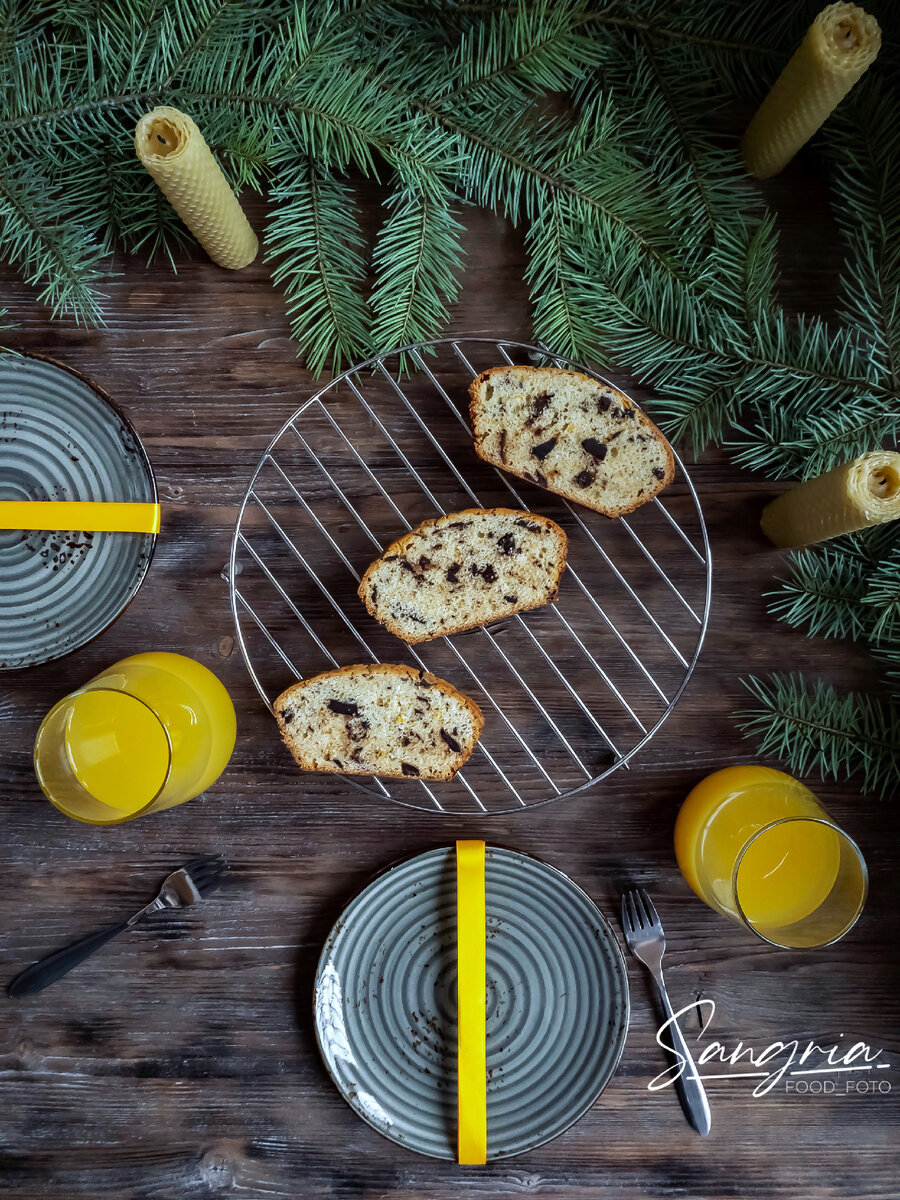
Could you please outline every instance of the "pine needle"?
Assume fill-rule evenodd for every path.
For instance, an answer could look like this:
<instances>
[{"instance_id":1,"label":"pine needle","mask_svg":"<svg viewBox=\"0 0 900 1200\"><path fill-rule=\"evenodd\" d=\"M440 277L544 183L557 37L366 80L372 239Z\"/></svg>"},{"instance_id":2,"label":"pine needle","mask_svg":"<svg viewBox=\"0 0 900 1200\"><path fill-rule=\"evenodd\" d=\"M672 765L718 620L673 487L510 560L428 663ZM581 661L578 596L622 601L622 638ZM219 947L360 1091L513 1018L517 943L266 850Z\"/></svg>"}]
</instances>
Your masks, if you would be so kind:
<instances>
[{"instance_id":1,"label":"pine needle","mask_svg":"<svg viewBox=\"0 0 900 1200\"><path fill-rule=\"evenodd\" d=\"M461 263L459 236L462 227L453 214L451 196L434 188L423 190L403 186L388 202L390 214L376 242L374 260L377 281L371 297L371 305L374 316L373 340L376 347L385 350L427 339L436 328L441 328L447 320L449 303L456 299L458 286L454 273Z\"/></svg>"},{"instance_id":2,"label":"pine needle","mask_svg":"<svg viewBox=\"0 0 900 1200\"><path fill-rule=\"evenodd\" d=\"M814 772L823 778L846 779L858 776L865 792L887 797L900 782L900 704L852 692L843 694L819 680L809 684L800 675L774 674L765 679L752 678L742 681L758 705L738 715L739 726L747 737L754 740L761 755L772 754L786 762L793 773L800 776Z\"/></svg>"},{"instance_id":3,"label":"pine needle","mask_svg":"<svg viewBox=\"0 0 900 1200\"><path fill-rule=\"evenodd\" d=\"M792 553L791 558L792 577L781 582L777 591L767 593L771 599L769 611L792 626L802 628L812 635L855 640L867 636L872 629L871 612L865 605L868 577L867 563L850 550L827 545Z\"/></svg>"},{"instance_id":4,"label":"pine needle","mask_svg":"<svg viewBox=\"0 0 900 1200\"><path fill-rule=\"evenodd\" d=\"M790 554L791 574L770 595L769 611L780 619L813 635L868 641L874 649L887 653L900 649L900 531L894 523L889 523Z\"/></svg>"},{"instance_id":5,"label":"pine needle","mask_svg":"<svg viewBox=\"0 0 900 1200\"><path fill-rule=\"evenodd\" d=\"M346 183L326 173L310 159L290 156L288 150L279 158L279 182L273 192L277 207L267 229L266 261L276 260L272 280L285 289L292 330L313 371L320 372L328 363L336 373L343 360L363 357L369 341L368 316L361 293L366 271L361 254L363 239L356 220L354 196Z\"/></svg>"}]
</instances>

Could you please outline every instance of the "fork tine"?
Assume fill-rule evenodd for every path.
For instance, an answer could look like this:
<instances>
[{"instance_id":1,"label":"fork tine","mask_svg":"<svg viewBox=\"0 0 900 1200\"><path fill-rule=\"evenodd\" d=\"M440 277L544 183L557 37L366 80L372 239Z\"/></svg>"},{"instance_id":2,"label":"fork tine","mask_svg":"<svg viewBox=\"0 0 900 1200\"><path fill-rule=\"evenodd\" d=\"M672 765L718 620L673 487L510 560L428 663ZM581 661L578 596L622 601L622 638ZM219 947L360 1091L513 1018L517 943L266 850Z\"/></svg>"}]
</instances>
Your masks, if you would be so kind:
<instances>
[{"instance_id":1,"label":"fork tine","mask_svg":"<svg viewBox=\"0 0 900 1200\"><path fill-rule=\"evenodd\" d=\"M199 870L203 866L226 862L219 853L210 853L199 856L183 864L183 869L189 871Z\"/></svg>"},{"instance_id":2,"label":"fork tine","mask_svg":"<svg viewBox=\"0 0 900 1200\"><path fill-rule=\"evenodd\" d=\"M212 854L198 858L192 862L193 869L203 869L211 867L217 867L225 864L226 859L220 854Z\"/></svg>"},{"instance_id":3,"label":"fork tine","mask_svg":"<svg viewBox=\"0 0 900 1200\"><path fill-rule=\"evenodd\" d=\"M623 898L623 904L627 904L627 923L629 928L632 932L640 927L640 922L638 918L635 902L635 895L634 891L628 891Z\"/></svg>"},{"instance_id":4,"label":"fork tine","mask_svg":"<svg viewBox=\"0 0 900 1200\"><path fill-rule=\"evenodd\" d=\"M199 881L195 881L195 886L199 894L204 897L210 894L221 886L224 880L226 873L222 872Z\"/></svg>"},{"instance_id":5,"label":"fork tine","mask_svg":"<svg viewBox=\"0 0 900 1200\"><path fill-rule=\"evenodd\" d=\"M653 926L659 923L659 919L658 914L652 901L645 889L641 888L638 891L638 896L645 918L647 926Z\"/></svg>"},{"instance_id":6,"label":"fork tine","mask_svg":"<svg viewBox=\"0 0 900 1200\"><path fill-rule=\"evenodd\" d=\"M219 857L199 860L192 864L187 864L183 868L190 877L196 883L210 876L221 872L227 869L227 863Z\"/></svg>"},{"instance_id":7,"label":"fork tine","mask_svg":"<svg viewBox=\"0 0 900 1200\"><path fill-rule=\"evenodd\" d=\"M191 880L196 887L201 890L211 882L218 879L226 872L220 869L208 869L195 872L188 873Z\"/></svg>"},{"instance_id":8,"label":"fork tine","mask_svg":"<svg viewBox=\"0 0 900 1200\"><path fill-rule=\"evenodd\" d=\"M204 896L216 889L221 885L227 876L228 872L224 870L205 874L198 879L193 877L195 886L200 895Z\"/></svg>"},{"instance_id":9,"label":"fork tine","mask_svg":"<svg viewBox=\"0 0 900 1200\"><path fill-rule=\"evenodd\" d=\"M223 860L207 863L202 865L189 873L195 882L218 876L229 870L228 864Z\"/></svg>"},{"instance_id":10,"label":"fork tine","mask_svg":"<svg viewBox=\"0 0 900 1200\"><path fill-rule=\"evenodd\" d=\"M199 894L203 895L208 893L219 885L223 877L230 869L229 865L223 856L217 854L207 856L193 860L182 868L189 877Z\"/></svg>"},{"instance_id":11,"label":"fork tine","mask_svg":"<svg viewBox=\"0 0 900 1200\"><path fill-rule=\"evenodd\" d=\"M651 924L651 922L644 904L643 898L645 893L640 887L635 890L635 903L638 914L640 925L642 930L648 929Z\"/></svg>"}]
</instances>

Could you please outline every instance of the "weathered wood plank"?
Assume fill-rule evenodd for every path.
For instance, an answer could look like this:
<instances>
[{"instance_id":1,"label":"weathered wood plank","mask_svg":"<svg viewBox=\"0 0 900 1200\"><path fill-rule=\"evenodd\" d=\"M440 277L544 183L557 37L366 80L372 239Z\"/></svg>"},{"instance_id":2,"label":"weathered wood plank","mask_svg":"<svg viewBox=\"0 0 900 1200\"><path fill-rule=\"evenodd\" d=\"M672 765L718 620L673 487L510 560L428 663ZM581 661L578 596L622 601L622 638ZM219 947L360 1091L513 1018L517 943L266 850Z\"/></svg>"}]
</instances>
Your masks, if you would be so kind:
<instances>
[{"instance_id":1,"label":"weathered wood plank","mask_svg":"<svg viewBox=\"0 0 900 1200\"><path fill-rule=\"evenodd\" d=\"M707 1200L893 1200L897 1193L896 1126L900 1071L889 1095L751 1097L748 1085L712 1082L713 1134L703 1143L685 1125L674 1096L648 1093L646 1084L662 1069L646 978L630 960L633 1020L622 1068L600 1102L572 1131L522 1159L479 1170L429 1162L382 1140L343 1105L320 1062L310 1022L310 987L320 946L344 903L386 862L462 836L480 836L545 857L566 871L613 916L620 883L633 880L651 887L669 931L669 976L674 1000L716 999L715 1037L762 1046L777 1038L865 1039L900 1058L900 1007L893 928L900 872L897 807L860 797L852 785L818 788L830 811L863 843L873 879L868 908L855 932L835 948L808 955L769 950L703 908L675 868L670 835L680 799L704 772L749 756L730 714L742 701L739 675L798 666L846 686L877 686L873 664L855 647L802 638L767 617L764 597L783 562L757 532L758 510L775 489L710 453L693 471L708 521L716 569L714 614L700 667L673 717L634 765L587 794L515 817L454 820L379 804L333 779L299 778L254 690L236 650L222 571L245 482L268 439L314 385L288 341L283 306L261 264L230 276L199 259L180 266L178 277L131 262L110 286L109 327L94 332L54 323L6 269L1 273L19 347L52 354L91 374L127 408L147 441L165 501L165 533L145 586L127 613L102 639L60 663L0 677L0 770L5 808L0 860L0 976L143 900L169 866L198 851L222 849L236 866L229 888L196 910L131 933L39 998L0 1005L0 1189L11 1199L169 1200L219 1197L419 1200L546 1195L562 1200L703 1197ZM148 647L191 653L221 675L240 715L237 751L225 777L203 798L160 816L105 831L67 821L42 800L31 770L31 742L42 715L57 698L118 657ZM520 239L503 223L471 211L464 295L452 318L454 331L530 336ZM797 308L828 314L835 299L833 226L821 190L800 162L766 189L782 212L785 296Z\"/></svg>"}]
</instances>

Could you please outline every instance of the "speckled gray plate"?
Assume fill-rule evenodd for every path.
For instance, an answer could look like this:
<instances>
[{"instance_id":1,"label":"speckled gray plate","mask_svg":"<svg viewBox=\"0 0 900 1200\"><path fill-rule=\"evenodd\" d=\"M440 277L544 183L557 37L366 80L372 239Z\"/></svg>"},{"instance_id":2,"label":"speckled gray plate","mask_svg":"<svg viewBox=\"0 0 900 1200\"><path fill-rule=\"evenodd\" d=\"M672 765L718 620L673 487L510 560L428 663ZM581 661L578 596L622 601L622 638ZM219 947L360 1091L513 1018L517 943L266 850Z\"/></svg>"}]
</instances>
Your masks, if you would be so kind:
<instances>
[{"instance_id":1,"label":"speckled gray plate","mask_svg":"<svg viewBox=\"0 0 900 1200\"><path fill-rule=\"evenodd\" d=\"M157 501L152 468L132 426L100 389L72 370L45 359L7 355L0 359L0 500ZM90 641L116 619L136 593L147 570L155 542L155 534L0 531L0 669L21 668L61 657Z\"/></svg>"},{"instance_id":2,"label":"speckled gray plate","mask_svg":"<svg viewBox=\"0 0 900 1200\"><path fill-rule=\"evenodd\" d=\"M509 1157L537 1147L566 1130L591 1107L617 1068L627 1032L629 1003L625 965L613 932L591 899L565 875L545 863L511 850L488 847L486 861L487 959L487 1159ZM320 1050L339 1091L358 1114L386 1137L420 1153L444 1159L456 1158L456 849L448 846L411 858L384 872L352 901L331 931L320 959L315 985L315 1021Z\"/></svg>"}]
</instances>

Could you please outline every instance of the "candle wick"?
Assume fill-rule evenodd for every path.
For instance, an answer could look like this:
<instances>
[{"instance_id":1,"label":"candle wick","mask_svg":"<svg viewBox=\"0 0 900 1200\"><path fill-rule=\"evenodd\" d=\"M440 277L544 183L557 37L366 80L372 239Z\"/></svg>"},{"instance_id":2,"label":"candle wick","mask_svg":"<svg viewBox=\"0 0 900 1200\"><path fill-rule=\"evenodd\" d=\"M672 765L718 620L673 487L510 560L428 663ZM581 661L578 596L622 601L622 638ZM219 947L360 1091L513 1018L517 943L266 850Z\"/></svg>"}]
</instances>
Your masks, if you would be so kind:
<instances>
[{"instance_id":1,"label":"candle wick","mask_svg":"<svg viewBox=\"0 0 900 1200\"><path fill-rule=\"evenodd\" d=\"M857 41L856 32L852 22L841 22L836 26L835 33L835 40L838 45L842 45L845 48L849 48L855 45Z\"/></svg>"},{"instance_id":2,"label":"candle wick","mask_svg":"<svg viewBox=\"0 0 900 1200\"><path fill-rule=\"evenodd\" d=\"M163 144L167 144L165 140L161 135L157 134L158 141Z\"/></svg>"}]
</instances>

